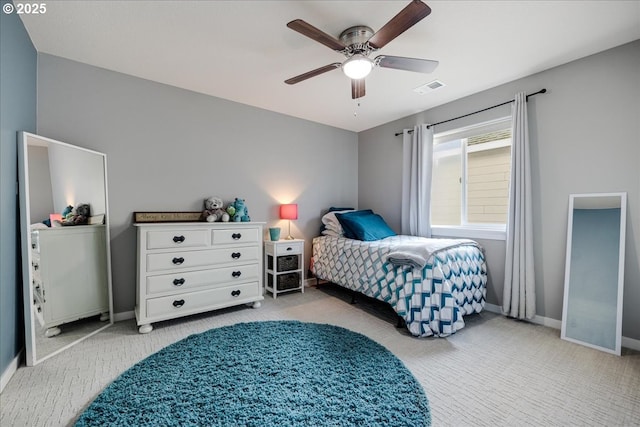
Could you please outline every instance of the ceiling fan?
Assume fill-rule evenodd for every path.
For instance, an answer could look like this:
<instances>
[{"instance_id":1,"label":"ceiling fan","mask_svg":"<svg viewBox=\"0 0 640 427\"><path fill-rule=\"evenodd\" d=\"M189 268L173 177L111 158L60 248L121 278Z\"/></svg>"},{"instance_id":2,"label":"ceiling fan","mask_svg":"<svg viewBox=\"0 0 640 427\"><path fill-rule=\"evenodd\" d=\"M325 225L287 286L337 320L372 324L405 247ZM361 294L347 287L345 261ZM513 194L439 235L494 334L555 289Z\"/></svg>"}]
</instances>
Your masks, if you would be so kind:
<instances>
[{"instance_id":1,"label":"ceiling fan","mask_svg":"<svg viewBox=\"0 0 640 427\"><path fill-rule=\"evenodd\" d=\"M375 66L424 73L431 73L437 66L439 61L386 55L380 55L372 59L368 58L370 54L380 49L411 27L430 14L431 10L426 4L419 0L414 0L375 33L369 26L354 26L343 31L338 39L324 32L301 19L297 19L287 23L288 27L348 57L343 63L337 62L318 68L286 80L285 83L292 85L335 69L342 68L344 74L351 79L351 90L353 100L365 96L365 78Z\"/></svg>"}]
</instances>

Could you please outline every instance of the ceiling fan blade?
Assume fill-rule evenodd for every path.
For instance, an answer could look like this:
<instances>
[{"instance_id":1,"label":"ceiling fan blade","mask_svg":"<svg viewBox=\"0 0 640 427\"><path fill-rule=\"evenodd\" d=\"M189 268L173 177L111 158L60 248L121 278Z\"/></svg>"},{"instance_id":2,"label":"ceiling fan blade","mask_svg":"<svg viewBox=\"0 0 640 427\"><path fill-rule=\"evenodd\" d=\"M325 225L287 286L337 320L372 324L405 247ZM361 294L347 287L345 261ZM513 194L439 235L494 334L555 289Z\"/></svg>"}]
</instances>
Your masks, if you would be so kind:
<instances>
[{"instance_id":1,"label":"ceiling fan blade","mask_svg":"<svg viewBox=\"0 0 640 427\"><path fill-rule=\"evenodd\" d=\"M360 98L365 96L365 79L363 78L361 79L351 79L351 85L352 99L355 99Z\"/></svg>"},{"instance_id":2,"label":"ceiling fan blade","mask_svg":"<svg viewBox=\"0 0 640 427\"><path fill-rule=\"evenodd\" d=\"M381 55L375 58L375 62L379 67L403 70L421 73L429 73L433 72L439 63L438 61L422 59L403 57Z\"/></svg>"},{"instance_id":3,"label":"ceiling fan blade","mask_svg":"<svg viewBox=\"0 0 640 427\"><path fill-rule=\"evenodd\" d=\"M341 42L341 41L306 22L300 19L296 19L288 23L286 26L330 48L336 51L341 51L347 47Z\"/></svg>"},{"instance_id":4,"label":"ceiling fan blade","mask_svg":"<svg viewBox=\"0 0 640 427\"><path fill-rule=\"evenodd\" d=\"M342 63L333 63L310 71L294 77L285 80L285 83L292 85L313 77L317 76L340 67Z\"/></svg>"},{"instance_id":5,"label":"ceiling fan blade","mask_svg":"<svg viewBox=\"0 0 640 427\"><path fill-rule=\"evenodd\" d=\"M373 48L380 49L405 31L430 14L431 10L426 4L419 0L414 0L402 10L374 34L368 41Z\"/></svg>"}]
</instances>

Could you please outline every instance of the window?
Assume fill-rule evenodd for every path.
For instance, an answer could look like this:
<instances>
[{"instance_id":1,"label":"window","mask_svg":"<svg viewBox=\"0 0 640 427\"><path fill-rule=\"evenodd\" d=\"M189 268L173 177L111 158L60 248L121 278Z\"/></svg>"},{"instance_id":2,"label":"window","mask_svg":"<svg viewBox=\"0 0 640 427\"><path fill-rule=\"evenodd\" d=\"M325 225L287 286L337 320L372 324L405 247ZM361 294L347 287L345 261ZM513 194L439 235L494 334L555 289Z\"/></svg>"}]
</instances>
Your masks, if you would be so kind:
<instances>
[{"instance_id":1,"label":"window","mask_svg":"<svg viewBox=\"0 0 640 427\"><path fill-rule=\"evenodd\" d=\"M511 146L510 117L474 126L434 135L433 168L431 202L431 219L433 234L466 237L479 237L503 239L507 220Z\"/></svg>"}]
</instances>

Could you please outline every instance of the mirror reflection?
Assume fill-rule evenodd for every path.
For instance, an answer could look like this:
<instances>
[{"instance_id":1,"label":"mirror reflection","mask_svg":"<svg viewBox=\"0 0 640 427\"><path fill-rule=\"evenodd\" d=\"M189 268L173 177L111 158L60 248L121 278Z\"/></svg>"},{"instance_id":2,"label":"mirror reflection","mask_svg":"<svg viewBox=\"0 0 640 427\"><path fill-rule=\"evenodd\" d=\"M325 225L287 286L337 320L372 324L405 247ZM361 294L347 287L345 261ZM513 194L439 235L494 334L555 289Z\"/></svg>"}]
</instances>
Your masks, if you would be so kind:
<instances>
[{"instance_id":1,"label":"mirror reflection","mask_svg":"<svg viewBox=\"0 0 640 427\"><path fill-rule=\"evenodd\" d=\"M569 208L564 302L561 335L564 339L604 351L620 355L621 348L622 303L623 289L626 199L626 193L603 193L599 194L570 194Z\"/></svg>"},{"instance_id":2,"label":"mirror reflection","mask_svg":"<svg viewBox=\"0 0 640 427\"><path fill-rule=\"evenodd\" d=\"M106 158L104 154L27 133L21 133L19 139L19 157L20 191L27 365L31 366L54 355L111 324L111 286L107 205Z\"/></svg>"}]
</instances>

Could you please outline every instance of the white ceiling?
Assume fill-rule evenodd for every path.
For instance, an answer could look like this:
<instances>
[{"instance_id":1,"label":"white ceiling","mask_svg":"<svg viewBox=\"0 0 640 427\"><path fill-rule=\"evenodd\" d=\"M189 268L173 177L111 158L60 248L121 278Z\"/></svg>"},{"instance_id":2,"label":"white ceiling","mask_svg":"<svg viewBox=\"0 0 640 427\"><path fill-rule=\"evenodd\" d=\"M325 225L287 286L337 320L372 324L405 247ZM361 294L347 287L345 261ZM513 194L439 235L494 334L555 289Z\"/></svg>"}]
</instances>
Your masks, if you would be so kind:
<instances>
[{"instance_id":1,"label":"white ceiling","mask_svg":"<svg viewBox=\"0 0 640 427\"><path fill-rule=\"evenodd\" d=\"M640 38L640 1L424 1L433 9L431 14L376 53L438 60L441 64L431 75L376 68L366 80L367 93L358 106L351 98L349 79L338 69L291 86L284 83L285 79L343 59L342 55L286 27L286 23L298 17L336 37L347 27L366 24L376 30L408 4L408 0L381 1L99 1L46 1L46 14L21 16L37 50L92 65L353 131L360 131ZM413 89L435 79L445 82L446 86L425 95L414 94Z\"/></svg>"}]
</instances>

